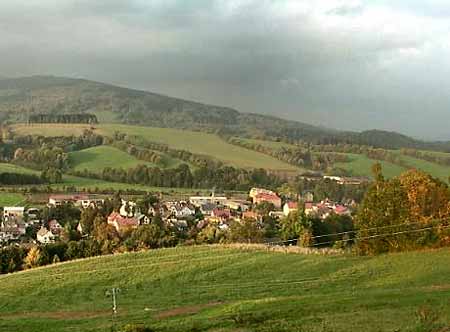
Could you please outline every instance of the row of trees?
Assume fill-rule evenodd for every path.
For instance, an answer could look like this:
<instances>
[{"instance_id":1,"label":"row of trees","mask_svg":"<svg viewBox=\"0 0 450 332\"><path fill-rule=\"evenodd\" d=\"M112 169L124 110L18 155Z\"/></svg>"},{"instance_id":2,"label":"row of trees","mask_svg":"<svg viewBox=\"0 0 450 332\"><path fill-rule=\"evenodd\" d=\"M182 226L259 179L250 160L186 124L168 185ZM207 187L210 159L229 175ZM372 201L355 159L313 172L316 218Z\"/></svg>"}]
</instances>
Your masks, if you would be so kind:
<instances>
[{"instance_id":1,"label":"row of trees","mask_svg":"<svg viewBox=\"0 0 450 332\"><path fill-rule=\"evenodd\" d=\"M38 114L31 114L28 119L29 123L78 123L93 124L97 124L98 122L96 115L92 114L85 113L69 114L42 113Z\"/></svg>"},{"instance_id":2,"label":"row of trees","mask_svg":"<svg viewBox=\"0 0 450 332\"><path fill-rule=\"evenodd\" d=\"M428 152L426 151L422 151L414 149L402 149L400 150L401 154L409 156L431 162L446 166L450 166L450 157L448 154Z\"/></svg>"},{"instance_id":3,"label":"row of trees","mask_svg":"<svg viewBox=\"0 0 450 332\"><path fill-rule=\"evenodd\" d=\"M277 159L296 166L308 168L315 170L325 170L331 168L335 163L342 162L349 162L350 160L347 155L338 153L325 151L323 152L313 152L314 145L306 143L297 144L297 147L293 148L283 146L279 148L273 148L249 141L243 140L237 137L230 137L226 139L228 143L269 155Z\"/></svg>"},{"instance_id":4,"label":"row of trees","mask_svg":"<svg viewBox=\"0 0 450 332\"><path fill-rule=\"evenodd\" d=\"M200 167L218 167L222 165L222 163L207 156L197 154L184 150L169 148L169 145L149 141L142 137L141 136L129 135L119 132L115 132L113 136L113 140L106 140L107 144L113 145L133 155L139 159L150 161L156 160L160 162L163 162L161 154L155 155L159 152L166 154L173 158L179 159L193 165Z\"/></svg>"},{"instance_id":5,"label":"row of trees","mask_svg":"<svg viewBox=\"0 0 450 332\"><path fill-rule=\"evenodd\" d=\"M96 134L90 129L85 129L81 135L77 136L65 136L49 137L38 135L15 135L13 138L13 145L24 148L38 148L43 146L52 147L57 147L62 148L65 152L69 152L76 151L84 149L95 146L102 145L104 141L104 137L100 135Z\"/></svg>"},{"instance_id":6,"label":"row of trees","mask_svg":"<svg viewBox=\"0 0 450 332\"><path fill-rule=\"evenodd\" d=\"M32 174L23 174L7 172L3 172L1 173L0 174L0 185L39 185L48 182L42 175L40 178L40 176Z\"/></svg>"},{"instance_id":7,"label":"row of trees","mask_svg":"<svg viewBox=\"0 0 450 332\"><path fill-rule=\"evenodd\" d=\"M145 165L139 165L133 168L126 169L118 168L104 168L101 173L93 173L86 170L72 173L77 176L95 178L113 182L117 182L139 184L160 187L199 188L210 188L214 187L225 190L247 190L253 186L262 186L275 188L281 184L282 180L263 169L254 169L250 170L235 168L231 166L211 167L200 167L192 171L187 164L182 164L177 167L170 169L162 169L158 167L149 167Z\"/></svg>"}]
</instances>

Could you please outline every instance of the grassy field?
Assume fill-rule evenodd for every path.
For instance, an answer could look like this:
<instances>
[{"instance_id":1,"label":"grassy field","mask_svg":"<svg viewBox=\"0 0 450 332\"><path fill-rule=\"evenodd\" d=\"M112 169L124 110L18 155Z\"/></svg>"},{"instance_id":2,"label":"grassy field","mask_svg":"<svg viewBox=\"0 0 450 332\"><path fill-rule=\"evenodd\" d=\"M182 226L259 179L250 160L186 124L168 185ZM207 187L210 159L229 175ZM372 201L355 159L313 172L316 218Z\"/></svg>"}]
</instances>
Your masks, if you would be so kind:
<instances>
[{"instance_id":1,"label":"grassy field","mask_svg":"<svg viewBox=\"0 0 450 332\"><path fill-rule=\"evenodd\" d=\"M13 206L17 205L22 204L26 201L26 197L21 194L17 193L4 192L0 192L0 207L9 206Z\"/></svg>"},{"instance_id":2,"label":"grassy field","mask_svg":"<svg viewBox=\"0 0 450 332\"><path fill-rule=\"evenodd\" d=\"M401 158L406 164L412 168L416 168L428 173L444 181L448 182L450 175L450 166L446 166L419 159L404 155L400 155Z\"/></svg>"},{"instance_id":3,"label":"grassy field","mask_svg":"<svg viewBox=\"0 0 450 332\"><path fill-rule=\"evenodd\" d=\"M5 163L0 163L0 173L8 172L12 173L27 174L40 174L40 172L13 164Z\"/></svg>"},{"instance_id":4,"label":"grassy field","mask_svg":"<svg viewBox=\"0 0 450 332\"><path fill-rule=\"evenodd\" d=\"M385 255L372 258L291 254L271 252L264 250L201 246L158 250L97 258L55 265L0 277L0 331L42 332L85 331L111 331L111 299L105 293L113 287L119 287L117 325L128 323L144 323L161 332L206 331L228 332L271 331L283 332L300 331L316 332L335 331L432 331L417 329L416 311L423 306L434 308L444 324L450 324L449 283L450 266L449 261L450 249Z\"/></svg>"},{"instance_id":5,"label":"grassy field","mask_svg":"<svg viewBox=\"0 0 450 332\"><path fill-rule=\"evenodd\" d=\"M347 154L351 160L350 162L342 163L336 163L335 166L343 169L351 171L353 175L358 176L366 176L371 177L372 175L371 169L374 163L379 162L381 163L384 175L389 178L396 176L402 173L406 169L402 167L389 162L370 159L364 155L356 154Z\"/></svg>"},{"instance_id":6,"label":"grassy field","mask_svg":"<svg viewBox=\"0 0 450 332\"><path fill-rule=\"evenodd\" d=\"M75 171L82 171L86 169L91 172L97 173L108 167L115 168L122 168L126 169L135 167L140 164L144 164L148 166L157 166L154 164L139 160L132 156L116 148L109 146L98 146L79 151L71 152L69 155L69 160L72 166Z\"/></svg>"},{"instance_id":7,"label":"grassy field","mask_svg":"<svg viewBox=\"0 0 450 332\"><path fill-rule=\"evenodd\" d=\"M263 168L272 170L289 171L297 171L299 168L280 161L267 155L232 145L225 142L216 135L199 132L166 128L159 128L111 124L102 124L95 127L96 131L100 134L111 136L117 131L123 132L128 134L141 136L150 141L168 144L171 148L187 150L197 154L201 154L209 156L234 166L248 168ZM46 124L33 126L21 125L16 125L12 127L15 132L19 134L23 134L50 135L54 136L65 135L78 135L85 129L89 128L89 126L83 125L65 125Z\"/></svg>"}]
</instances>

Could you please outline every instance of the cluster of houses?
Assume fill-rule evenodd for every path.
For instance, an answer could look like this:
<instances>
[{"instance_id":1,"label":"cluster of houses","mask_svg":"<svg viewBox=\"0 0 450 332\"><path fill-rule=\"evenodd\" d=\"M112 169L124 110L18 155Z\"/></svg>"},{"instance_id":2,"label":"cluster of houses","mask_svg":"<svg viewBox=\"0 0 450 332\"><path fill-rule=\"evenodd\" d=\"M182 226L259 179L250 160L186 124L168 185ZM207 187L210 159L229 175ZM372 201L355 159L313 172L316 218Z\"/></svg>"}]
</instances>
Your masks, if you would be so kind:
<instances>
[{"instance_id":1,"label":"cluster of houses","mask_svg":"<svg viewBox=\"0 0 450 332\"><path fill-rule=\"evenodd\" d=\"M4 207L2 216L0 224L0 244L18 240L19 239L26 234L27 228L41 222L38 218L39 210L34 208L29 209L27 210L23 207L11 206L13 207Z\"/></svg>"},{"instance_id":2,"label":"cluster of houses","mask_svg":"<svg viewBox=\"0 0 450 332\"><path fill-rule=\"evenodd\" d=\"M108 224L112 226L120 233L128 229L133 229L151 222L152 217L158 215L165 224L182 229L187 227L190 220L197 220L197 227L201 228L213 223L222 229L228 228L230 223L246 219L253 219L262 222L263 216L259 210L254 208L265 202L271 208L269 215L275 218L282 218L299 209L299 200L304 204L304 211L306 215L313 216L324 219L332 214L341 215L351 215L352 204L338 204L328 200L314 203L313 194L309 192L302 193L298 201L284 201L276 192L262 188L252 188L248 195L248 199L229 198L224 196L217 196L213 194L209 196L192 196L183 200L169 200L160 202L157 206L151 206L148 211L140 211L136 203L130 200L122 200L122 204L119 210L110 214L107 218ZM57 220L50 220L44 224L39 218L39 210L34 208L26 210L22 207L4 207L0 230L0 243L17 240L24 236L28 227L33 226L40 227L35 240L43 244L54 243L60 236L63 228ZM50 195L47 205L51 207L56 207L69 202L80 209L101 205L105 200L94 195ZM78 224L77 230L83 234L82 224Z\"/></svg>"}]
</instances>

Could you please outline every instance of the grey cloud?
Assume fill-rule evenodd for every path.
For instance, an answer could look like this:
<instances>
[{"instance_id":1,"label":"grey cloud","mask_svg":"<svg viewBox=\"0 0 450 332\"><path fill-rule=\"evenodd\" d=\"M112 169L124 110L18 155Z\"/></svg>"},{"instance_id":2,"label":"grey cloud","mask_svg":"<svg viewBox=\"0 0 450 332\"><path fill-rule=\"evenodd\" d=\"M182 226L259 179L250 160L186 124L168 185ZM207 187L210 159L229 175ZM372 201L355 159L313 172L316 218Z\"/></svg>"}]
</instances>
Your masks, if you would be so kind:
<instances>
[{"instance_id":1,"label":"grey cloud","mask_svg":"<svg viewBox=\"0 0 450 332\"><path fill-rule=\"evenodd\" d=\"M293 119L347 129L385 128L423 137L450 138L442 119L445 115L450 97L445 86L449 86L450 69L448 35L450 25L439 17L431 17L431 7L423 15L420 3L416 3L416 11L381 1L376 2L347 0L219 1L137 1L102 0L58 1L44 0L4 4L0 2L0 76L14 76L36 74L70 75L111 82L197 100L236 107L242 111L269 113Z\"/></svg>"}]
</instances>

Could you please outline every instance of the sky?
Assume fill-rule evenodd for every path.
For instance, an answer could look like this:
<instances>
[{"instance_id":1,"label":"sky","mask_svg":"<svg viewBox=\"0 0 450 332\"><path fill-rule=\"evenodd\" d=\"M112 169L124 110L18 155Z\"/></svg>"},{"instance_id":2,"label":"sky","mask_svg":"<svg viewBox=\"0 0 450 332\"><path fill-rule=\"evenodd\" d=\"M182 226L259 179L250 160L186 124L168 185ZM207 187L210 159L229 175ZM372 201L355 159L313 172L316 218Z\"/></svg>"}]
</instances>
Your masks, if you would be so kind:
<instances>
[{"instance_id":1,"label":"sky","mask_svg":"<svg viewBox=\"0 0 450 332\"><path fill-rule=\"evenodd\" d=\"M208 103L232 107L244 112L262 113L333 128L351 130L381 129L398 131L415 137L429 139L450 139L450 1L444 0L271 0L14 0L0 0L0 76L14 77L40 74L86 78Z\"/></svg>"}]
</instances>

